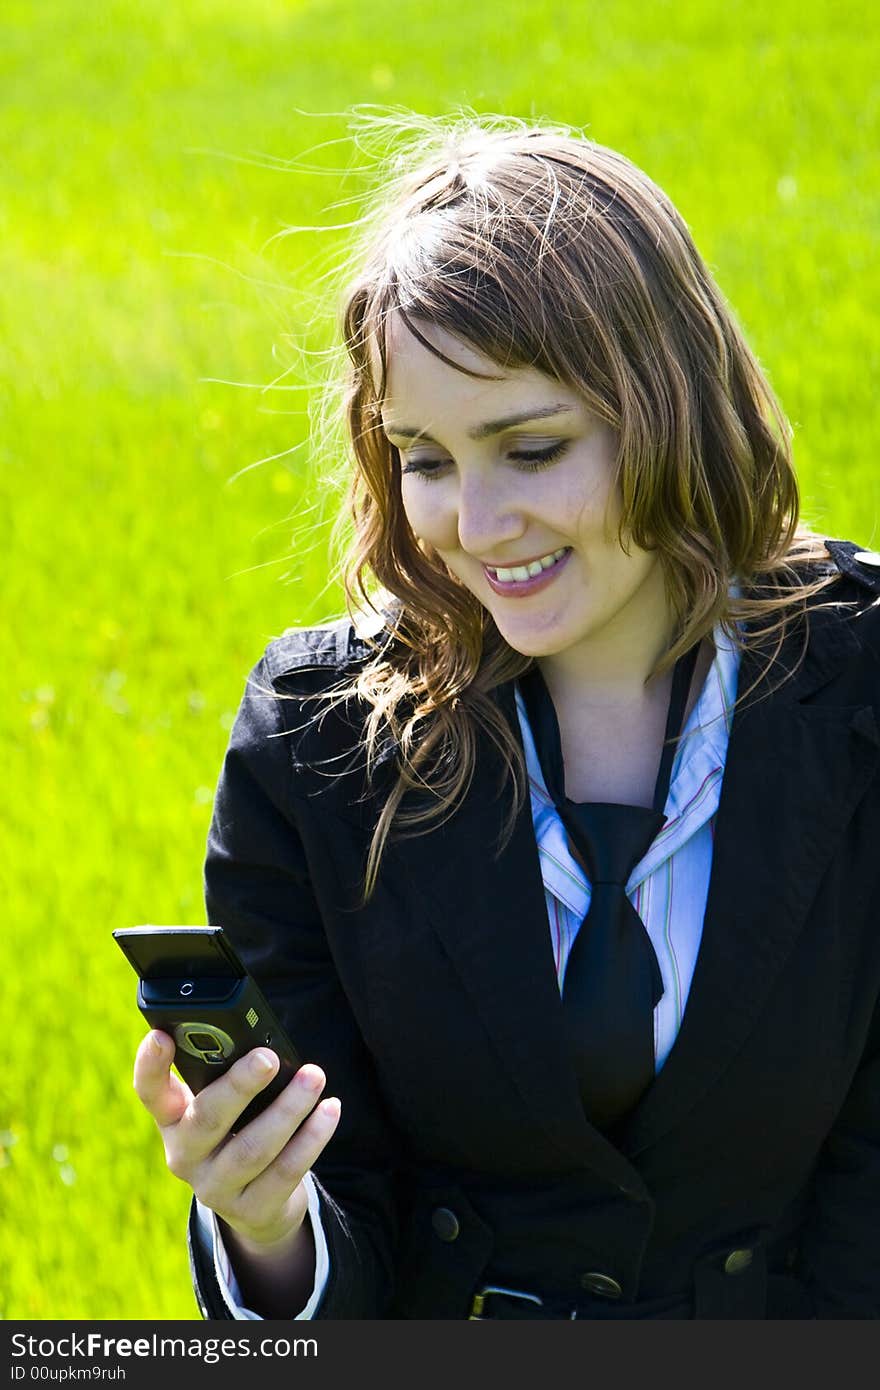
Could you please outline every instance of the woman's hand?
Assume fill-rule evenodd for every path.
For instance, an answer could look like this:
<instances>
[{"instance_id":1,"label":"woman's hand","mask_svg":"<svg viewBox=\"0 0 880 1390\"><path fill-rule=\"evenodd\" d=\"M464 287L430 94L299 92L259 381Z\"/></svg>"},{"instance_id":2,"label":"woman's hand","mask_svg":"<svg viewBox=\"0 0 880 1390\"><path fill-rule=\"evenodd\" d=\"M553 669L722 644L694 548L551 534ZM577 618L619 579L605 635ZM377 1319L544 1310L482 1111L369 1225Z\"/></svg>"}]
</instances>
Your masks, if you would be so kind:
<instances>
[{"instance_id":1,"label":"woman's hand","mask_svg":"<svg viewBox=\"0 0 880 1390\"><path fill-rule=\"evenodd\" d=\"M169 1035L154 1030L142 1041L135 1059L134 1088L140 1100L155 1120L163 1140L167 1165L172 1173L191 1187L198 1200L214 1211L250 1251L276 1251L292 1243L304 1220L308 1203L302 1180L335 1132L341 1110L338 1098L329 1098L315 1104L327 1081L321 1069L313 1064L304 1064L282 1093L238 1134L230 1135L230 1128L252 1098L266 1086L280 1065L276 1054L266 1048L256 1048L195 1095L171 1070L175 1047Z\"/></svg>"}]
</instances>

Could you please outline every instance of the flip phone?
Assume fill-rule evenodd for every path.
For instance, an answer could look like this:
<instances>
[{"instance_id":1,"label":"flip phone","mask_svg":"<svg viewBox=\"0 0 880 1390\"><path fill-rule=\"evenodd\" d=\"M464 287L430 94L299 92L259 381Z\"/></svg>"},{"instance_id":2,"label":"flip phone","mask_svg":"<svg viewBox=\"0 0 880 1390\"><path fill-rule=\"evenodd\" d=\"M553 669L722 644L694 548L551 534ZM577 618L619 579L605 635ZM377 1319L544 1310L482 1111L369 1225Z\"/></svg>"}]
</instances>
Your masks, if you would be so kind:
<instances>
[{"instance_id":1,"label":"flip phone","mask_svg":"<svg viewBox=\"0 0 880 1390\"><path fill-rule=\"evenodd\" d=\"M279 1070L266 1087L251 1100L230 1129L234 1135L264 1110L287 1085L303 1064L266 998L234 950L222 927L139 926L115 930L111 933L138 975L137 1005L149 1025L169 1034L175 1041L174 1065L194 1094L228 1070L237 1059L259 1045L270 1047L280 1058Z\"/></svg>"}]
</instances>

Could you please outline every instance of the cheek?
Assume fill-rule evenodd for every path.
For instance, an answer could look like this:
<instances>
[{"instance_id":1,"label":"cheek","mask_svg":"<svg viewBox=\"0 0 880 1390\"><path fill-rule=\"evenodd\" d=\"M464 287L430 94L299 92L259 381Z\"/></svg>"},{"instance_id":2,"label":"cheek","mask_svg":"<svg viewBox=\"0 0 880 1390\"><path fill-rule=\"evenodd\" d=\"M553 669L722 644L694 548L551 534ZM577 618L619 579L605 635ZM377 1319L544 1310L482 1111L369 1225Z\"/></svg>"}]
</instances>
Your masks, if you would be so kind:
<instances>
[{"instance_id":1,"label":"cheek","mask_svg":"<svg viewBox=\"0 0 880 1390\"><path fill-rule=\"evenodd\" d=\"M572 534L593 540L606 541L614 532L618 511L609 495L609 489L601 484L586 488L581 480L576 480L567 488L561 489L557 496L555 504L561 517L566 518L566 527Z\"/></svg>"},{"instance_id":2,"label":"cheek","mask_svg":"<svg viewBox=\"0 0 880 1390\"><path fill-rule=\"evenodd\" d=\"M455 543L456 530L454 518L450 516L448 507L444 506L441 496L442 487L438 486L435 493L431 494L431 485L404 480L401 487L401 498L405 515L412 531L417 538L424 538L440 548Z\"/></svg>"},{"instance_id":3,"label":"cheek","mask_svg":"<svg viewBox=\"0 0 880 1390\"><path fill-rule=\"evenodd\" d=\"M425 511L418 492L409 481L403 479L401 483L401 499L404 512L411 529L417 536L423 534L422 529Z\"/></svg>"}]
</instances>

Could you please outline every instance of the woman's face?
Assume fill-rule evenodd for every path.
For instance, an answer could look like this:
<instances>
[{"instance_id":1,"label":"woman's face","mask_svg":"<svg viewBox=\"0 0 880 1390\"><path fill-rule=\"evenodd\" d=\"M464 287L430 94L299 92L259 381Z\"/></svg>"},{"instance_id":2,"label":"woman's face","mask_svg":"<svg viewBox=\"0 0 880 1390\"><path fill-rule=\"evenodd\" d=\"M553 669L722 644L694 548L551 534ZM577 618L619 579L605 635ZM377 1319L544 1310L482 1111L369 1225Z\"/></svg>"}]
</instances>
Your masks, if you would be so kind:
<instances>
[{"instance_id":1,"label":"woman's face","mask_svg":"<svg viewBox=\"0 0 880 1390\"><path fill-rule=\"evenodd\" d=\"M442 353L468 368L500 379L479 381L448 366L415 339L397 314L389 322L387 392L382 414L385 433L401 454L403 507L414 535L433 547L448 568L488 609L507 644L520 653L537 657L582 652L585 660L602 652L604 666L614 665L614 650L641 639L658 648L658 617L666 613L658 554L631 547L628 556L615 538L621 503L612 482L618 434L591 414L577 392L532 368L506 371L444 330L419 322L418 328ZM519 567L553 556L562 549L567 553L539 579L524 577ZM503 570L496 579L486 567Z\"/></svg>"}]
</instances>

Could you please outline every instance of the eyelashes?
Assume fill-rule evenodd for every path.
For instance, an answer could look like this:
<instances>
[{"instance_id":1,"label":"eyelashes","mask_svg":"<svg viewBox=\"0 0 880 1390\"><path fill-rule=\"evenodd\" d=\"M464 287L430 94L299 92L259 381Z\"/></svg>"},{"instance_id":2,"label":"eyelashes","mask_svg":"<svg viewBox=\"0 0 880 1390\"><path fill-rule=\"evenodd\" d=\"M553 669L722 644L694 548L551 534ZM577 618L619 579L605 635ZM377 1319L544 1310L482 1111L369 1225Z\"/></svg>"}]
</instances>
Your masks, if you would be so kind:
<instances>
[{"instance_id":1,"label":"eyelashes","mask_svg":"<svg viewBox=\"0 0 880 1390\"><path fill-rule=\"evenodd\" d=\"M553 462L564 454L568 447L568 441L562 440L542 450L536 451L513 451L508 455L512 459L524 461L527 471L537 471Z\"/></svg>"},{"instance_id":2,"label":"eyelashes","mask_svg":"<svg viewBox=\"0 0 880 1390\"><path fill-rule=\"evenodd\" d=\"M509 452L507 458L521 463L523 471L535 472L549 466L564 454L569 446L569 441L563 439L542 450L531 451L518 450ZM427 481L440 477L446 463L444 460L427 459L418 461L412 460L402 464L401 473L406 474L413 474Z\"/></svg>"}]
</instances>

